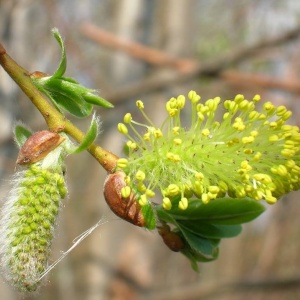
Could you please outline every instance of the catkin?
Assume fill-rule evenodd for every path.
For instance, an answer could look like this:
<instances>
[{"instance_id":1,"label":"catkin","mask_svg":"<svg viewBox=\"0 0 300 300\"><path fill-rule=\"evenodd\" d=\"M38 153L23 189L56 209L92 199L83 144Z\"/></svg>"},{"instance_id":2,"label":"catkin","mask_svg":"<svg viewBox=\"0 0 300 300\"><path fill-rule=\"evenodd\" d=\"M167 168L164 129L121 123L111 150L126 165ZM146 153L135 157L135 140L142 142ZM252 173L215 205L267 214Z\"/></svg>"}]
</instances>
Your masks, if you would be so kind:
<instances>
[{"instance_id":1,"label":"catkin","mask_svg":"<svg viewBox=\"0 0 300 300\"><path fill-rule=\"evenodd\" d=\"M65 198L67 192L63 172L63 168L59 163L52 166L44 166L42 161L40 161L15 174L13 187L6 200L3 209L0 224L0 260L3 274L7 281L20 291L34 291L38 287L41 275L46 270L48 262L55 225L62 199Z\"/></svg>"}]
</instances>

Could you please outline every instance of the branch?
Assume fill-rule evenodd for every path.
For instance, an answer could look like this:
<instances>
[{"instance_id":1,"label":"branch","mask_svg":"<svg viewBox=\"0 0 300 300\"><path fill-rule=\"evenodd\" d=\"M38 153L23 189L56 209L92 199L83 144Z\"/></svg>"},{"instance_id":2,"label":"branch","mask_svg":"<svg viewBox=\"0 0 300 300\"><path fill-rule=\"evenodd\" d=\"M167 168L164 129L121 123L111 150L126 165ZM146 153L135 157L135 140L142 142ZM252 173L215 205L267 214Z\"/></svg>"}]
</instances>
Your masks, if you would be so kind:
<instances>
[{"instance_id":1,"label":"branch","mask_svg":"<svg viewBox=\"0 0 300 300\"><path fill-rule=\"evenodd\" d=\"M72 137L79 143L84 139L84 133L75 126L74 126L72 122L67 119L50 104L47 100L38 90L32 82L30 78L30 73L15 62L6 52L5 48L0 43L0 63L4 69L17 84L41 113L45 120L50 130L57 132L63 131ZM92 144L88 149L88 150L102 166L107 171L111 173L115 168L117 159L117 156L95 144Z\"/></svg>"},{"instance_id":2,"label":"branch","mask_svg":"<svg viewBox=\"0 0 300 300\"><path fill-rule=\"evenodd\" d=\"M189 71L195 67L195 61L188 59L180 59L172 56L168 53L143 45L139 43L124 39L121 38L94 25L90 23L84 23L81 27L81 31L84 36L102 45L106 46L110 48L124 52L133 57L151 64L158 66L164 66L171 67L184 72Z\"/></svg>"},{"instance_id":3,"label":"branch","mask_svg":"<svg viewBox=\"0 0 300 300\"><path fill-rule=\"evenodd\" d=\"M262 291L267 292L270 290L282 290L287 289L298 288L300 283L300 277L286 279L272 279L256 281L247 280L238 282L230 283L222 282L224 283L206 283L203 285L196 284L189 287L187 286L177 289L154 293L150 293L146 296L141 299L146 300L151 299L162 300L176 300L187 299L192 300L203 299L210 299L215 297L220 294L222 295L232 293L242 292L257 291Z\"/></svg>"},{"instance_id":4,"label":"branch","mask_svg":"<svg viewBox=\"0 0 300 300\"><path fill-rule=\"evenodd\" d=\"M144 94L160 90L170 85L186 82L195 78L204 76L217 77L221 75L223 71L229 67L249 58L255 55L261 50L280 45L293 40L300 36L300 28L296 28L278 37L260 42L250 46L246 46L232 50L230 53L226 54L221 57L210 62L200 64L191 60L189 61L194 63L192 68L190 62L183 70L190 70L184 73L180 72L170 73L159 76L155 74L151 77L122 89L104 96L110 99L114 103L121 102L123 99L136 97L140 94ZM120 48L121 44L114 43L110 42L110 47L114 46ZM182 66L183 61L187 62L187 60L179 60ZM104 36L103 34L101 41L105 40ZM133 54L128 51L126 49L127 54ZM140 55L144 60L144 55ZM159 65L163 65L162 60ZM159 51L162 55L164 52ZM144 46L148 51L147 47Z\"/></svg>"},{"instance_id":5,"label":"branch","mask_svg":"<svg viewBox=\"0 0 300 300\"><path fill-rule=\"evenodd\" d=\"M243 85L247 86L251 85L255 85L264 88L272 88L284 90L294 93L300 93L300 85L299 81L293 80L281 80L274 78L270 76L259 74L244 73L232 70L221 72L220 77L230 83L230 84L239 86Z\"/></svg>"}]
</instances>

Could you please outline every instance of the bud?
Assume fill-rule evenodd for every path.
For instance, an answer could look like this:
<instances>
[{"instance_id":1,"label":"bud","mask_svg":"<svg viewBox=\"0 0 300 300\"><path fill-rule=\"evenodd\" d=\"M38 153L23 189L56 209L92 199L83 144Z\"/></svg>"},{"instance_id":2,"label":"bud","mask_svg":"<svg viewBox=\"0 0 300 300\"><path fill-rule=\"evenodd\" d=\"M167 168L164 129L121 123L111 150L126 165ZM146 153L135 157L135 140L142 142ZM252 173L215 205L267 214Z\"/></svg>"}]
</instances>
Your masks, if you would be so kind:
<instances>
[{"instance_id":1,"label":"bud","mask_svg":"<svg viewBox=\"0 0 300 300\"><path fill-rule=\"evenodd\" d=\"M67 65L67 61L65 48L63 40L60 34L56 28L53 28L52 32L61 49L61 61L55 73L51 76L38 71L31 73L30 76L33 84L44 94L48 97L58 110L59 109L64 110L78 117L85 117L90 115L93 110L93 105L96 105L111 109L113 105L98 95L96 90L90 89L82 85L74 79L69 77L65 77L64 75Z\"/></svg>"},{"instance_id":2,"label":"bud","mask_svg":"<svg viewBox=\"0 0 300 300\"><path fill-rule=\"evenodd\" d=\"M178 252L184 248L184 243L181 237L175 232L171 231L169 226L166 224L163 225L156 228L158 228L158 232L162 238L164 242L168 247L171 250L175 252Z\"/></svg>"},{"instance_id":3,"label":"bud","mask_svg":"<svg viewBox=\"0 0 300 300\"><path fill-rule=\"evenodd\" d=\"M126 187L125 179L126 175L123 171L117 171L116 173L108 175L105 181L104 186L104 196L107 203L111 209L116 215L125 220L137 226L143 227L147 225L146 224L144 217L142 213L141 207L137 201L135 196L132 191L127 198L123 198L121 192L122 188Z\"/></svg>"},{"instance_id":4,"label":"bud","mask_svg":"<svg viewBox=\"0 0 300 300\"><path fill-rule=\"evenodd\" d=\"M17 160L17 164L21 165L34 163L42 159L59 145L65 140L61 135L49 131L43 130L45 131L40 131L35 133L30 136L22 147L19 153Z\"/></svg>"}]
</instances>

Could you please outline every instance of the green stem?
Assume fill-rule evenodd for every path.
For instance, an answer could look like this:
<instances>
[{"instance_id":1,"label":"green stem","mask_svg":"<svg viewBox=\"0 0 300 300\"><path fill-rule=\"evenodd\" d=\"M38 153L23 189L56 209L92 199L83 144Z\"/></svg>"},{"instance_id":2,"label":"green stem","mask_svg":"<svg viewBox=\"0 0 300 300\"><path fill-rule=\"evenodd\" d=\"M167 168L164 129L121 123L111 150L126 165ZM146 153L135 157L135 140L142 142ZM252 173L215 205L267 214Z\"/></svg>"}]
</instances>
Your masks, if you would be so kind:
<instances>
[{"instance_id":1,"label":"green stem","mask_svg":"<svg viewBox=\"0 0 300 300\"><path fill-rule=\"evenodd\" d=\"M6 52L5 48L0 43L0 63L4 69L17 84L41 113L45 120L50 130L55 132L59 132L63 131L72 137L79 143L84 139L84 133L80 130L69 120L65 116L55 109L33 84L30 77L30 73L15 62ZM114 171L118 157L114 154L104 149L98 145L92 144L88 149L88 150L107 172L111 173Z\"/></svg>"}]
</instances>

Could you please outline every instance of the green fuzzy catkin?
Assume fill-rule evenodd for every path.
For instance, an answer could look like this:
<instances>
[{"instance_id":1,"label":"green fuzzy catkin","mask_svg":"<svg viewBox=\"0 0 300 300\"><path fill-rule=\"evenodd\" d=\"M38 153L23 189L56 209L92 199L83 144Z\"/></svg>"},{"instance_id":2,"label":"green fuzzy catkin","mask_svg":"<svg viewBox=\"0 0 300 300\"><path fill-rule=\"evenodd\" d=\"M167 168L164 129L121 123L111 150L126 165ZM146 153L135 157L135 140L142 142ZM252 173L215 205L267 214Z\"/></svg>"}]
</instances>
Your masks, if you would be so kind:
<instances>
[{"instance_id":1,"label":"green fuzzy catkin","mask_svg":"<svg viewBox=\"0 0 300 300\"><path fill-rule=\"evenodd\" d=\"M27 169L17 173L14 179L14 185L3 207L0 225L0 252L2 272L7 281L20 291L34 291L38 287L41 274L46 270L47 266L57 217L61 203L61 199L65 198L67 191L63 174L63 168L62 163L58 163L58 159L53 165L43 163L45 159L30 166Z\"/></svg>"}]
</instances>

